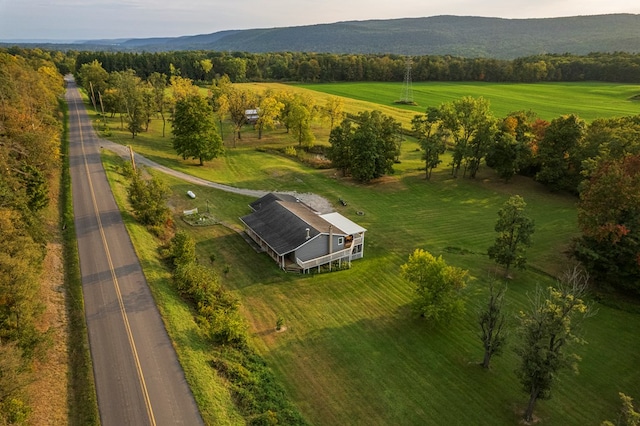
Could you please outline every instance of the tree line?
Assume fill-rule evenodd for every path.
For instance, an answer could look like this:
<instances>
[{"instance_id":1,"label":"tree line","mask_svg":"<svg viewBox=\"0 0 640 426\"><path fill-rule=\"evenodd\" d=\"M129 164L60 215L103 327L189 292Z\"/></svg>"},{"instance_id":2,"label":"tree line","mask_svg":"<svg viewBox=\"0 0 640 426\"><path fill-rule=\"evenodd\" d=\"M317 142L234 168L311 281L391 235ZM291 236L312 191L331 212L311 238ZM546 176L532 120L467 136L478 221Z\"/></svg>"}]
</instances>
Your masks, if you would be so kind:
<instances>
[{"instance_id":1,"label":"tree line","mask_svg":"<svg viewBox=\"0 0 640 426\"><path fill-rule=\"evenodd\" d=\"M0 423L14 424L25 421L30 409L25 394L25 386L32 380L29 371L32 364L43 353L48 334L37 326L43 307L40 295L40 285L46 246L50 238L46 216L51 197L50 188L60 176L60 138L62 133L60 100L64 92L63 80L53 62L36 57L22 57L0 52L0 171L0 272Z\"/></svg>"},{"instance_id":2,"label":"tree line","mask_svg":"<svg viewBox=\"0 0 640 426\"><path fill-rule=\"evenodd\" d=\"M109 72L133 69L139 77L146 79L155 72L170 75L172 69L179 69L183 77L198 81L210 81L225 74L234 82L265 81L337 82L376 81L384 82L403 81L408 57L391 54L345 54L290 52L256 53L204 51L181 51L154 53L103 52L79 52L71 51L64 54L57 52L42 52L43 56L49 54L63 73L79 71L82 66L97 60ZM628 83L640 83L640 54L617 52L613 53L594 53L582 56L571 54L551 54L530 56L509 60L486 58L469 58L447 55L412 56L412 80L417 81L475 81L498 82L543 82L598 81ZM8 51L21 51L18 47Z\"/></svg>"}]
</instances>

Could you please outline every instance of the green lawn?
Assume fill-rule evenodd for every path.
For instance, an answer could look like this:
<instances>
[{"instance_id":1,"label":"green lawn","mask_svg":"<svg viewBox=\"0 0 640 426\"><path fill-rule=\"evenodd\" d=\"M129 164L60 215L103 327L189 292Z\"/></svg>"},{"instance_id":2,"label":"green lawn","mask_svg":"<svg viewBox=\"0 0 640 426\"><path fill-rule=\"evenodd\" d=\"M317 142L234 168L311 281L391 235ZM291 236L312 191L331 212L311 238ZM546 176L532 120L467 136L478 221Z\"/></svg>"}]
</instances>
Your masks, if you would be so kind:
<instances>
[{"instance_id":1,"label":"green lawn","mask_svg":"<svg viewBox=\"0 0 640 426\"><path fill-rule=\"evenodd\" d=\"M220 225L194 229L177 220L179 227L189 230L198 242L199 259L209 263L211 254L225 286L239 296L251 329L252 339L309 421L318 425L458 424L463 425L514 425L526 402L513 373L517 360L511 349L495 360L491 371L483 371L477 364L483 357L477 336L476 311L485 300L487 281L497 270L484 253L493 240L497 211L511 194L521 194L527 202L529 215L537 222L534 243L528 253L530 269L513 274L507 295L511 324L536 285L550 286L552 276L568 265L563 253L576 231L576 198L553 194L526 178L517 178L510 184L501 183L489 169L482 169L476 180L451 179L445 166L435 171L432 181L425 181L415 142L406 141L396 174L369 185L356 184L332 170L314 171L290 159L256 149L261 145L280 146L292 145L282 131L271 132L267 140L260 141L249 131L236 148L227 149L224 157L200 167L176 157L170 149L170 138L159 139L156 122L151 132L132 140L123 133L113 135L156 161L211 180L251 188L319 193L335 203L342 196L349 204L335 209L367 228L364 258L347 271L307 276L284 274L267 255L255 253L234 230ZM554 389L552 400L540 402L535 413L548 425L598 424L617 415L619 390L640 399L640 316L599 305L599 313L585 324L584 336L589 344L578 349L582 358L579 375L564 373ZM399 278L399 267L415 248L423 248L443 257L450 264L468 269L472 278L467 289L467 313L443 329L432 329L411 314L412 286ZM176 212L195 207L205 209L207 199L213 215L233 228L240 229L239 216L249 213L250 199L168 179L175 192L170 204ZM211 371L203 372L196 365L207 365L198 342L190 342L189 333L174 332L171 337L204 360L186 369L191 384L195 373L219 387ZM227 405L206 398L197 399L210 412ZM286 332L274 332L277 316L285 317ZM183 194L192 188L199 196L193 201ZM137 246L145 238L133 238ZM351 93L365 90L348 89Z\"/></svg>"},{"instance_id":2,"label":"green lawn","mask_svg":"<svg viewBox=\"0 0 640 426\"><path fill-rule=\"evenodd\" d=\"M464 96L483 97L490 101L492 111L498 117L503 117L511 112L521 110L531 110L547 121L566 114L575 114L589 122L597 118L636 115L640 113L640 102L630 100L640 94L640 85L591 82L571 83L539 83L531 84L467 82L463 83L429 82L421 82L412 84L415 103L419 106L397 106L401 109L421 113L428 107L436 107L442 103L449 102ZM301 87L328 94L395 107L394 101L399 98L402 90L402 83L336 83L303 85Z\"/></svg>"}]
</instances>

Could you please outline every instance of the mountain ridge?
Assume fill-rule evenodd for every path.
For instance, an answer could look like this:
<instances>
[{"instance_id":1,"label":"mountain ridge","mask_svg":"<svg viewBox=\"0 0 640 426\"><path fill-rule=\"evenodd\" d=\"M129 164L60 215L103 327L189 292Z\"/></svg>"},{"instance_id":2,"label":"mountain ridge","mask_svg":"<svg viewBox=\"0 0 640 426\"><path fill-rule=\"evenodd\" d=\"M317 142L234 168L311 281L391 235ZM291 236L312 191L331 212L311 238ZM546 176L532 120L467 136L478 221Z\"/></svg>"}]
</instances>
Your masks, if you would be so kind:
<instances>
[{"instance_id":1,"label":"mountain ridge","mask_svg":"<svg viewBox=\"0 0 640 426\"><path fill-rule=\"evenodd\" d=\"M344 54L444 55L506 59L543 54L559 54L568 53L582 55L594 52L621 52L640 53L640 14L607 14L564 17L515 19L471 16L443 15L428 17L348 21L300 26L217 31L213 33L176 37L139 38L90 41L73 45L76 49L156 52L178 50L201 50L234 51L256 53L292 51Z\"/></svg>"}]
</instances>

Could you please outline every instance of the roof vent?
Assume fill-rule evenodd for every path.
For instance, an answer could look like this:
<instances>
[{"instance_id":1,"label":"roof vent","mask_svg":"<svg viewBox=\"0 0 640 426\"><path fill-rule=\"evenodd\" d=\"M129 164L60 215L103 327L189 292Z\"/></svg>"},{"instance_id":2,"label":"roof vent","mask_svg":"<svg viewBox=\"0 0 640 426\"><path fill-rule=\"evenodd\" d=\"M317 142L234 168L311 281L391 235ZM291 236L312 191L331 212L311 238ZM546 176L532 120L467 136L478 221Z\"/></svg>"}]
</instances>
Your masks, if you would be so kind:
<instances>
[{"instance_id":1,"label":"roof vent","mask_svg":"<svg viewBox=\"0 0 640 426\"><path fill-rule=\"evenodd\" d=\"M306 230L306 239L310 239L310 228L309 228L304 229Z\"/></svg>"}]
</instances>

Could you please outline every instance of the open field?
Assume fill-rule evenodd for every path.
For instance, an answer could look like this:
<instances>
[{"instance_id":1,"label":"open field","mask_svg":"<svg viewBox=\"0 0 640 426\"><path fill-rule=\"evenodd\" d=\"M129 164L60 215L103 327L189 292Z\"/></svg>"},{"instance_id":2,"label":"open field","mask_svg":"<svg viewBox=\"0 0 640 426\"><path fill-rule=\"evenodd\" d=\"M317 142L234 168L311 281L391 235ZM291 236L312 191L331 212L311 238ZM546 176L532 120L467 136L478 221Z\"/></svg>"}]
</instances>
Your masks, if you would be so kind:
<instances>
[{"instance_id":1,"label":"open field","mask_svg":"<svg viewBox=\"0 0 640 426\"><path fill-rule=\"evenodd\" d=\"M491 109L497 117L503 117L511 112L521 110L532 110L545 120L551 120L562 115L574 113L589 122L597 118L604 118L640 114L640 102L630 100L640 94L640 85L632 85L594 82L584 83L545 83L527 84L466 82L462 83L422 82L412 84L414 99L418 106L405 106L395 105L394 101L400 98L402 91L402 83L345 83L300 85L302 87L324 93L389 106L394 106L416 113L424 112L427 107L436 107L442 103L451 101L465 96L482 97L490 101Z\"/></svg>"},{"instance_id":2,"label":"open field","mask_svg":"<svg viewBox=\"0 0 640 426\"><path fill-rule=\"evenodd\" d=\"M490 170L483 168L476 180L451 179L445 166L435 170L433 180L425 182L416 143L405 141L396 174L369 185L357 185L332 170L312 170L291 159L255 148L264 146L281 147L293 144L281 130L270 132L262 142L249 130L235 149L228 148L224 156L199 168L194 160L183 161L172 152L169 138L159 138L157 120L149 133L132 140L111 123L112 137L158 162L210 180L248 188L319 193L335 203L340 196L349 203L335 209L368 229L364 258L347 271L308 276L285 274L266 255L255 253L235 231L240 228L239 216L249 213L249 199L167 178L175 192L170 204L176 212L195 207L205 209L209 205L214 216L232 227L219 226L192 228L177 220L179 227L189 230L197 241L199 258L205 263L215 254L214 268L218 270L225 286L242 299L242 309L250 323L253 341L309 421L317 425L407 425L418 424L503 425L516 424L526 401L513 373L517 360L511 349L494 361L491 371L483 371L477 364L483 357L477 334L476 311L485 300L488 278L497 271L484 253L493 240L496 212L511 194L521 194L527 202L529 215L537 222L533 246L529 251L529 270L515 273L507 294L511 323L536 285L548 286L567 263L563 253L570 239L576 235L576 198L551 193L528 179L516 178L512 184L501 184ZM579 375L563 374L549 401L540 402L536 413L545 425L597 424L617 416L619 390L640 399L640 315L596 304L600 312L585 323L584 338L590 343L577 349L582 358ZM472 279L467 289L467 313L443 329L432 329L411 314L412 286L399 278L399 267L416 247L443 256L448 263L469 270ZM199 359L196 364L188 363L187 375L208 376L195 365L206 365L206 350L193 332L176 332L171 336ZM202 405L211 399L233 419L233 410L215 378L211 378L217 397L197 397ZM167 286L166 276L156 263L147 275L152 287L157 278L162 286ZM286 332L275 333L275 321L280 314L285 320ZM190 188L199 196L193 201L184 195ZM140 230L135 245L148 239ZM174 315L173 311L160 307L165 315ZM193 327L185 316L184 327ZM174 308L183 316L185 308ZM145 256L154 257L147 249Z\"/></svg>"}]
</instances>

